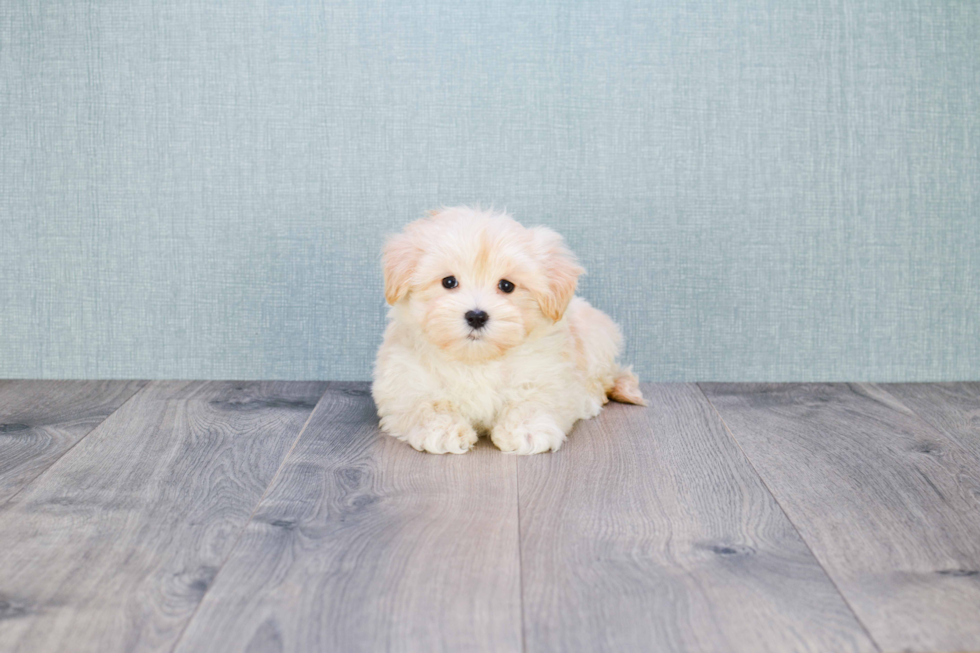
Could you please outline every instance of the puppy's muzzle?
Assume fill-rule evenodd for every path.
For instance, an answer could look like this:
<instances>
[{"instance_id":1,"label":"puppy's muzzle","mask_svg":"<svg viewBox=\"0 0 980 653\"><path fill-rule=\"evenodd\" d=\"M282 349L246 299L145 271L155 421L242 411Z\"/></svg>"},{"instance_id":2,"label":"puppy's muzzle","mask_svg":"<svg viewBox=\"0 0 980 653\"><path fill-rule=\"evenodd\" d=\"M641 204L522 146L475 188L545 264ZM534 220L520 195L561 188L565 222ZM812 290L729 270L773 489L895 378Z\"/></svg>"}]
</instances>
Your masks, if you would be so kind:
<instances>
[{"instance_id":1,"label":"puppy's muzzle","mask_svg":"<svg viewBox=\"0 0 980 653\"><path fill-rule=\"evenodd\" d=\"M468 325L472 328L477 330L482 329L489 320L489 316L485 311L479 310L471 310L466 312L464 316Z\"/></svg>"}]
</instances>

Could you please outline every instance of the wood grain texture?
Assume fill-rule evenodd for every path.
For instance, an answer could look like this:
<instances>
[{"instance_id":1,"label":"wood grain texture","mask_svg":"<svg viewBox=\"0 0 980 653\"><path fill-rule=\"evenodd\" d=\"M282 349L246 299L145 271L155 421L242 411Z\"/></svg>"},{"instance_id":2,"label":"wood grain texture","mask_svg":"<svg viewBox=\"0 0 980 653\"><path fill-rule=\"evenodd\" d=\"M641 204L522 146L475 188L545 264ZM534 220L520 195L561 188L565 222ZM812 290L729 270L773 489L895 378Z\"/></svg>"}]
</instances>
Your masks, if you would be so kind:
<instances>
[{"instance_id":1,"label":"wood grain texture","mask_svg":"<svg viewBox=\"0 0 980 653\"><path fill-rule=\"evenodd\" d=\"M874 651L874 646L842 598L725 430L720 420L696 386L688 385L643 385L649 409L610 403L596 419L580 423L561 452L518 460L526 651Z\"/></svg>"},{"instance_id":2,"label":"wood grain texture","mask_svg":"<svg viewBox=\"0 0 980 653\"><path fill-rule=\"evenodd\" d=\"M53 465L37 483L29 485L0 509L0 651L170 651L307 419L327 384L270 382L242 383L194 382L154 382L144 388Z\"/></svg>"},{"instance_id":3,"label":"wood grain texture","mask_svg":"<svg viewBox=\"0 0 980 653\"><path fill-rule=\"evenodd\" d=\"M143 386L145 381L5 381L0 384L0 506L39 475Z\"/></svg>"},{"instance_id":4,"label":"wood grain texture","mask_svg":"<svg viewBox=\"0 0 980 653\"><path fill-rule=\"evenodd\" d=\"M933 428L888 393L871 384L793 385L706 384L702 386L748 457L878 644L885 650L922 651L980 650L980 469L977 458L953 440Z\"/></svg>"},{"instance_id":5,"label":"wood grain texture","mask_svg":"<svg viewBox=\"0 0 980 653\"><path fill-rule=\"evenodd\" d=\"M932 426L952 439L980 459L980 382L888 384L881 386Z\"/></svg>"},{"instance_id":6,"label":"wood grain texture","mask_svg":"<svg viewBox=\"0 0 980 653\"><path fill-rule=\"evenodd\" d=\"M503 652L520 650L520 592L515 458L503 455L485 443L463 456L421 454L378 431L375 409L366 384L332 384L229 560L206 597L176 650L185 653L193 651L484 651Z\"/></svg>"}]
</instances>

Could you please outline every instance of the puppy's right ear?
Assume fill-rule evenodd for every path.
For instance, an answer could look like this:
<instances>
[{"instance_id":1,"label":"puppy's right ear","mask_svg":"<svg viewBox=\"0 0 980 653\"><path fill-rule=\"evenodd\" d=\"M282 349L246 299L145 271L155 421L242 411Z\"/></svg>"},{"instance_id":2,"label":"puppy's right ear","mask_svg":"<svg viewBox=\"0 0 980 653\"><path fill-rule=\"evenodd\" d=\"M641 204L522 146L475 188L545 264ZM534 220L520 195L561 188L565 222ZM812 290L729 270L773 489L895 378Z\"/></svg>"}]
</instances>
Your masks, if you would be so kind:
<instances>
[{"instance_id":1,"label":"puppy's right ear","mask_svg":"<svg viewBox=\"0 0 980 653\"><path fill-rule=\"evenodd\" d=\"M417 246L415 236L410 232L405 232L389 237L385 245L383 253L383 264L385 287L385 297L388 304L393 305L405 296L410 288L411 276L421 254L421 249Z\"/></svg>"}]
</instances>

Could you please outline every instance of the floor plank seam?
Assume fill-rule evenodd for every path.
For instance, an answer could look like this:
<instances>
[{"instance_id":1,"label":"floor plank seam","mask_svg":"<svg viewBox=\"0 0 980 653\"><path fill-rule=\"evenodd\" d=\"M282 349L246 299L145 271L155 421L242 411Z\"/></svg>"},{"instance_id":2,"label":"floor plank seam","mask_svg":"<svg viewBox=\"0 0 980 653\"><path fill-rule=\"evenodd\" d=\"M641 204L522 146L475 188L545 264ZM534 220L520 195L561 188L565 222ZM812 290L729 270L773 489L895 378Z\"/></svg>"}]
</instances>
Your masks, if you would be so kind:
<instances>
[{"instance_id":1,"label":"floor plank seam","mask_svg":"<svg viewBox=\"0 0 980 653\"><path fill-rule=\"evenodd\" d=\"M520 460L514 460L515 472L517 511L518 555L519 590L520 602L520 607L521 649L522 653L527 651L526 643L525 618L525 602L523 576L523 535L521 527L521 509L520 486Z\"/></svg>"},{"instance_id":2,"label":"floor plank seam","mask_svg":"<svg viewBox=\"0 0 980 653\"><path fill-rule=\"evenodd\" d=\"M295 437L293 442L283 457L275 473L254 506L252 511L240 530L226 557L222 560L210 583L187 620L179 636L175 639L173 647L170 649L171 653L177 650L190 626L196 617L211 590L216 584L221 572L230 560L253 519L260 506L279 477L287 460L296 447L300 439L312 420L318 406L332 386L334 382L328 382L323 392Z\"/></svg>"},{"instance_id":3,"label":"floor plank seam","mask_svg":"<svg viewBox=\"0 0 980 653\"><path fill-rule=\"evenodd\" d=\"M866 635L871 643L879 653L884 653L883 649L872 635L870 631L858 615L851 604L825 566L816 555L811 546L763 477L758 471L729 426L699 382L695 384L698 390L711 407L722 424L725 430L757 477L799 537L801 542L805 545L813 558L819 564L825 575Z\"/></svg>"},{"instance_id":4,"label":"floor plank seam","mask_svg":"<svg viewBox=\"0 0 980 653\"><path fill-rule=\"evenodd\" d=\"M146 380L143 385L139 387L122 403L86 432L73 443L44 469L29 481L25 483L12 494L4 500L0 502L0 507L4 506L12 500L27 488L30 487L53 468L62 459L77 446L137 396L154 383L150 380Z\"/></svg>"}]
</instances>

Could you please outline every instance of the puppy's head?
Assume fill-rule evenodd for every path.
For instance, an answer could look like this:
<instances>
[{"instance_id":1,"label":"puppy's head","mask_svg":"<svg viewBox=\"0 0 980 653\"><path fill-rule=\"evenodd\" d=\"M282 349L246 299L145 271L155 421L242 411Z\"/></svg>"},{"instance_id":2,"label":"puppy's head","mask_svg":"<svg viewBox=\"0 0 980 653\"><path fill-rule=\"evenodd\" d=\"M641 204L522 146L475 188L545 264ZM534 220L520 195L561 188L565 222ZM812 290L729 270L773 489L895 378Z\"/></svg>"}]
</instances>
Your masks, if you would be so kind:
<instances>
[{"instance_id":1,"label":"puppy's head","mask_svg":"<svg viewBox=\"0 0 980 653\"><path fill-rule=\"evenodd\" d=\"M536 328L560 320L574 293L578 277L583 271L558 234L544 227L525 228L505 214L459 207L434 211L428 217L409 224L404 231L388 240L383 255L386 301L397 308L396 319L407 319L417 324L427 339L454 358L467 361L489 360L498 357L525 340Z\"/></svg>"}]
</instances>

